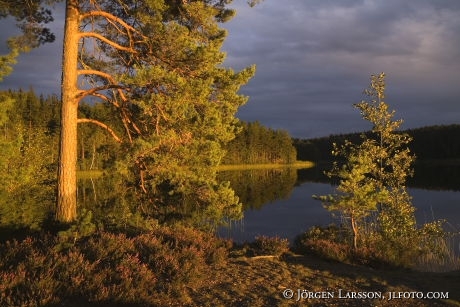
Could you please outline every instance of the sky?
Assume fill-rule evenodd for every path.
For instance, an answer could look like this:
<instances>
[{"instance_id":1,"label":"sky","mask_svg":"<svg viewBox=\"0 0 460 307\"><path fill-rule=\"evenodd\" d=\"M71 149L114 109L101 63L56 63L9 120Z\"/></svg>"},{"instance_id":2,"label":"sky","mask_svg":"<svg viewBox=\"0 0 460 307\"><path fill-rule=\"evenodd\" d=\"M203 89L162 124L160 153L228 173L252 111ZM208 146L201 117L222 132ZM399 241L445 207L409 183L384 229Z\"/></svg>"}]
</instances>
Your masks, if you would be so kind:
<instances>
[{"instance_id":1,"label":"sky","mask_svg":"<svg viewBox=\"0 0 460 307\"><path fill-rule=\"evenodd\" d=\"M396 111L395 119L404 119L403 129L435 125L460 123L460 0L452 0L267 0L250 9L245 0L235 0L231 6L237 10L237 16L222 26L228 30L228 37L222 49L228 54L224 66L239 70L254 63L257 68L256 76L239 92L250 97L247 104L239 110L237 117L246 121L258 121L271 128L287 130L293 137L311 138L344 133L364 131L372 128L370 123L363 120L353 104L367 98L361 93L369 84L371 75L386 72L386 103ZM0 84L0 89L33 87L37 93L59 93L61 52L62 46L59 39L62 35L63 25L63 10L55 12L56 22L51 26L58 38L55 43L46 45L20 58L14 73ZM0 42L5 41L10 25L3 21Z\"/></svg>"}]
</instances>

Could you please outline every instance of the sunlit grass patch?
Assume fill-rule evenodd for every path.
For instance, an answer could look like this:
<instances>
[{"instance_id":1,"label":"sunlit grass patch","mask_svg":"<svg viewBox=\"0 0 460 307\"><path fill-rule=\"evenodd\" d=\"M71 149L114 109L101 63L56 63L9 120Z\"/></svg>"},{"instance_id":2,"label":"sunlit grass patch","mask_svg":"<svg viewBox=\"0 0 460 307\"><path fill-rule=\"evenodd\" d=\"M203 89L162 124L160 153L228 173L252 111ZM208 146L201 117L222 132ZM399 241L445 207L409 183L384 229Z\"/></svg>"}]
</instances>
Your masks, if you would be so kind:
<instances>
[{"instance_id":1,"label":"sunlit grass patch","mask_svg":"<svg viewBox=\"0 0 460 307\"><path fill-rule=\"evenodd\" d=\"M99 170L85 170L83 171L77 171L77 178L80 179L96 179L102 176L103 175L103 171Z\"/></svg>"},{"instance_id":2,"label":"sunlit grass patch","mask_svg":"<svg viewBox=\"0 0 460 307\"><path fill-rule=\"evenodd\" d=\"M309 168L314 167L314 163L310 161L295 161L297 162L286 164L278 164L274 163L264 164L243 164L225 165L221 165L217 167L218 171L234 171L245 170L262 169L266 169L289 168L294 168L298 169Z\"/></svg>"}]
</instances>

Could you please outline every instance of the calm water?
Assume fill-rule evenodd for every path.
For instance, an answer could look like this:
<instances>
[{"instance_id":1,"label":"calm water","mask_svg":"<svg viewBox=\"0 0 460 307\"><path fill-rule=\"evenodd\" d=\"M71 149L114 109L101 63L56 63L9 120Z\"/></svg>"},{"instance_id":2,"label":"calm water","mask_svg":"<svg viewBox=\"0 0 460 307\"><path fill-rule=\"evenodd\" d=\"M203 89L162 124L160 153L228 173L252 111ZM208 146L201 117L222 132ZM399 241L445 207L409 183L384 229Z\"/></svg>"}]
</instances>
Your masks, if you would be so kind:
<instances>
[{"instance_id":1,"label":"calm water","mask_svg":"<svg viewBox=\"0 0 460 307\"><path fill-rule=\"evenodd\" d=\"M324 195L334 192L334 187L327 183L317 182L326 180L319 175L322 171L312 169L303 174L297 174L296 181L297 185L292 185L290 190L286 189L277 193L272 192L274 184L268 179L260 184L266 184L266 191L271 195L280 195L277 199L266 200L264 204L251 205L252 200L250 195L245 195L241 201L248 206L246 207L243 220L234 222L228 227L219 229L219 236L233 239L238 242L253 241L255 236L262 235L283 237L292 240L297 235L315 225L327 225L337 220L332 217L330 212L323 208L321 202L313 199L312 195ZM460 189L456 189L455 181L458 177L448 180L444 175L440 181L433 180L434 176L444 172L438 168L432 168L437 170L436 174L427 176L413 179L411 185L420 187L409 187L409 192L413 199L413 205L417 208L416 215L418 223L429 222L438 219L446 219L448 230L455 230L460 231ZM452 166L444 166L446 172L456 176L457 172L452 172ZM435 190L429 189L433 182L439 183L435 185L437 189L444 188L446 190ZM243 184L236 177L231 184ZM425 169L419 173L427 174ZM259 186L257 190L264 191ZM443 181L447 184L438 184ZM278 182L278 186L283 185Z\"/></svg>"},{"instance_id":2,"label":"calm water","mask_svg":"<svg viewBox=\"0 0 460 307\"><path fill-rule=\"evenodd\" d=\"M253 241L257 235L278 236L292 240L298 235L316 225L325 226L331 223L340 221L332 216L322 205L320 201L313 199L311 195L326 195L334 192L334 186L330 185L330 180L324 176L322 167L301 170L285 169L238 171L232 171L219 173L220 180L229 181L245 207L243 220L233 221L229 227L222 227L217 231L221 237L231 238L237 242ZM408 181L409 192L413 199L412 203L417 208L416 215L419 224L445 218L448 231L460 231L460 165L430 165L415 166L415 177ZM103 197L110 194L113 184L104 180L79 181L81 185L85 182L86 188L80 187L79 192L79 203L85 205L92 210L99 208L105 208L103 203L111 201Z\"/></svg>"}]
</instances>

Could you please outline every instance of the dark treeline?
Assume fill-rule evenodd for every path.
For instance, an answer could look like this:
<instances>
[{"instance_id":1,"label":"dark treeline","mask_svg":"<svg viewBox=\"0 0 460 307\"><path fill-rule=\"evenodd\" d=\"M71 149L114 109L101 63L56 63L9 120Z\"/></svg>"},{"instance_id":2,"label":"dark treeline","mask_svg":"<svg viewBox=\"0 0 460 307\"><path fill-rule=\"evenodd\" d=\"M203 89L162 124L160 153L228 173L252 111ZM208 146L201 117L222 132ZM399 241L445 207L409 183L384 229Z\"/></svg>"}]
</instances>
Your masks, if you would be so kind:
<instances>
[{"instance_id":1,"label":"dark treeline","mask_svg":"<svg viewBox=\"0 0 460 307\"><path fill-rule=\"evenodd\" d=\"M452 124L454 125L436 126L431 126L402 131L409 134L413 139L409 146L410 150L416 155L416 161L439 160L458 160L460 157L460 125ZM333 143L342 144L347 140L356 143L360 142L362 133L352 133L348 134L332 135L331 136L312 139L294 139L294 145L297 151L298 160L325 161L331 161L335 159L331 152Z\"/></svg>"},{"instance_id":2,"label":"dark treeline","mask_svg":"<svg viewBox=\"0 0 460 307\"><path fill-rule=\"evenodd\" d=\"M11 90L0 92L5 102L8 97L14 102L12 110L8 111L5 115L8 119L5 121L0 129L4 138L10 140L18 138L18 131L20 131L22 139L22 147L26 146L33 141L42 143L38 146L49 148L51 153L50 159L52 163L57 163L57 147L60 124L60 99L55 95L46 96L42 95L37 96L32 88L26 91L21 89L16 91ZM89 123L81 123L78 136L79 149L78 162L79 170L98 170L105 169L113 165L119 152L118 145L107 131ZM123 130L116 118L117 115L112 113L100 104L88 105L90 104L81 104L79 111L80 117L102 120L110 124L116 130Z\"/></svg>"},{"instance_id":3,"label":"dark treeline","mask_svg":"<svg viewBox=\"0 0 460 307\"><path fill-rule=\"evenodd\" d=\"M8 119L4 124L4 127L2 127L4 136L9 135L8 127L16 125L24 126L26 134L30 135L35 129L46 129L46 133L49 135L54 135L59 132L60 120L60 103L59 99L56 95L44 96L43 95L37 96L32 88L27 91L21 89L16 91L10 90L0 92L0 94L6 102L7 97L14 101L14 110L9 110L7 115Z\"/></svg>"},{"instance_id":4,"label":"dark treeline","mask_svg":"<svg viewBox=\"0 0 460 307\"><path fill-rule=\"evenodd\" d=\"M226 147L227 153L222 164L252 164L275 163L292 163L296 161L296 150L292 143L292 140L288 132L281 130L275 130L265 127L256 121L251 123L241 122L242 130L233 141L229 142Z\"/></svg>"},{"instance_id":5,"label":"dark treeline","mask_svg":"<svg viewBox=\"0 0 460 307\"><path fill-rule=\"evenodd\" d=\"M447 125L443 126L431 126L415 129L405 130L413 139L409 144L410 151L415 154L416 158L414 166L414 177L408 178L408 186L426 189L459 191L460 182L460 168L459 164L460 158L460 125ZM308 181L327 182L331 181L323 173L324 170L329 170L331 166L332 161L337 160L337 157L332 157L332 143L343 144L346 139L356 144L360 142L362 133L351 133L312 139L294 139L294 146L296 147L299 160L308 160L316 162L318 166L314 176L310 175L313 170L303 170L299 171L299 179L305 178L304 173L308 173Z\"/></svg>"},{"instance_id":6,"label":"dark treeline","mask_svg":"<svg viewBox=\"0 0 460 307\"><path fill-rule=\"evenodd\" d=\"M296 150L292 143L290 135L285 131L272 129L265 127L258 122L249 123L241 122L241 131L226 147L227 154L223 160L223 164L252 164L275 163L291 163L296 161ZM26 140L39 130L47 135L53 137L53 143L56 143L60 125L60 102L57 96L37 96L31 88L28 92L23 90L2 92L2 95L12 98L14 102L14 110L15 116L10 117L9 123L1 127L4 135L8 134L8 128L15 123L24 127ZM120 154L120 146L107 131L90 123L80 123L78 135L78 164L79 170L103 170L112 167ZM99 103L95 104L83 104L79 107L79 118L95 119L107 123L119 134L123 130L118 115Z\"/></svg>"},{"instance_id":7,"label":"dark treeline","mask_svg":"<svg viewBox=\"0 0 460 307\"><path fill-rule=\"evenodd\" d=\"M0 227L19 230L24 227L40 228L46 216L51 214L55 203L55 190L58 157L57 153L60 125L60 99L55 95L45 96L36 94L32 88L28 90L10 90L0 92L0 129L2 150L0 154L0 167L1 182L4 189L0 191ZM92 211L94 217L110 224L110 219L121 220L128 209L124 207L122 199L127 199L127 190L133 187L129 184L121 183L120 178L112 178L116 166L126 156L126 148L116 142L109 131L90 123L80 123L78 133L78 170L108 170L103 178L103 182L90 180L80 180L78 191L79 202L82 207ZM242 123L240 132L226 148L227 154L223 161L227 164L268 163L291 163L296 161L296 152L288 133L267 128L258 123ZM263 195L267 194L271 198L281 197L287 193L295 182L295 176L288 181L289 187L279 186L280 176L292 176L296 171L284 172L276 171L268 171L271 177L276 177L277 187L270 188L274 193L267 193L266 186L256 189L248 185L241 186L241 181L248 182L263 181L254 171L245 172L244 178L220 176L220 180L231 182L239 197L248 206L257 207L264 203ZM99 103L87 104L82 103L79 109L79 118L92 119L107 123L118 135L123 129L117 114ZM98 186L111 184L111 193L103 192L108 190ZM250 204L246 199L254 199ZM133 199L130 203L136 203Z\"/></svg>"}]
</instances>

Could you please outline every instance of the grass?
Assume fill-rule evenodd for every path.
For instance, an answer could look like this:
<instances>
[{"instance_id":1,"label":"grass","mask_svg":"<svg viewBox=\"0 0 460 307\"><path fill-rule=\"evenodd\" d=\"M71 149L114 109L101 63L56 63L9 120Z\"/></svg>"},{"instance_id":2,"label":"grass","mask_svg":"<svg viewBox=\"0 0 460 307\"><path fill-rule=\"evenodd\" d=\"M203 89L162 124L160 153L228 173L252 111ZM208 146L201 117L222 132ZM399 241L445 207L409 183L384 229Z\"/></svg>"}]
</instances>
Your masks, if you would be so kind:
<instances>
[{"instance_id":1,"label":"grass","mask_svg":"<svg viewBox=\"0 0 460 307\"><path fill-rule=\"evenodd\" d=\"M82 170L78 171L77 172L77 178L80 179L96 179L102 176L103 175L103 171L99 170L86 170L80 171Z\"/></svg>"},{"instance_id":2,"label":"grass","mask_svg":"<svg viewBox=\"0 0 460 307\"><path fill-rule=\"evenodd\" d=\"M295 161L297 162L286 164L278 164L274 163L270 164L246 164L224 165L220 165L218 168L219 171L236 171L245 170L262 169L266 169L289 168L295 168L297 169L310 168L314 166L314 163L310 161Z\"/></svg>"},{"instance_id":3,"label":"grass","mask_svg":"<svg viewBox=\"0 0 460 307\"><path fill-rule=\"evenodd\" d=\"M218 165L218 171L237 171L242 170L265 169L290 168L301 169L314 167L314 163L310 161L298 161L288 164L278 164L274 163L264 164L246 164L224 165ZM103 175L103 171L99 170L82 170L77 172L77 179L97 179Z\"/></svg>"}]
</instances>

